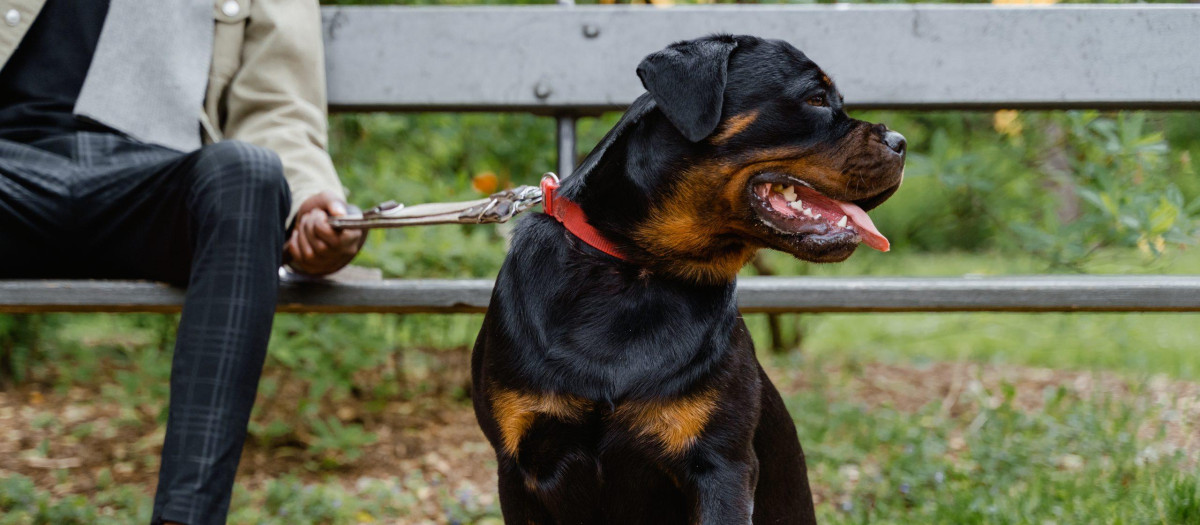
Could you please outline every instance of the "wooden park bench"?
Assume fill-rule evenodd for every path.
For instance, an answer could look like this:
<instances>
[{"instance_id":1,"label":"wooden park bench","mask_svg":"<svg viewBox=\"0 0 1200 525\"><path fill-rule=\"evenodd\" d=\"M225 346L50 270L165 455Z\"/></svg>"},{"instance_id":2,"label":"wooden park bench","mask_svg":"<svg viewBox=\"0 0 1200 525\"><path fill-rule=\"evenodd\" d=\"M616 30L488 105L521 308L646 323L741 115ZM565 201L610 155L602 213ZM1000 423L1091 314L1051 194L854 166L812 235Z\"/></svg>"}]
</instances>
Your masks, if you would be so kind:
<instances>
[{"instance_id":1,"label":"wooden park bench","mask_svg":"<svg viewBox=\"0 0 1200 525\"><path fill-rule=\"evenodd\" d=\"M1017 7L924 5L886 6L697 6L693 7L605 6L558 6L446 7L325 7L324 11L331 108L336 111L532 112L557 119L558 173L569 174L577 154L575 120L624 107L643 91L632 70L643 56L671 42L716 32L743 33L784 39L796 44L832 74L854 108L921 109L1200 109L1200 71L1195 58L1200 46L1200 5L1100 5ZM1023 277L897 278L828 278L754 277L741 279L738 298L746 312L933 311L1200 311L1200 276L1046 276ZM278 309L282 312L477 312L487 308L491 280L374 279L343 282L285 282ZM63 312L178 312L183 291L147 281L0 281L0 313Z\"/></svg>"}]
</instances>

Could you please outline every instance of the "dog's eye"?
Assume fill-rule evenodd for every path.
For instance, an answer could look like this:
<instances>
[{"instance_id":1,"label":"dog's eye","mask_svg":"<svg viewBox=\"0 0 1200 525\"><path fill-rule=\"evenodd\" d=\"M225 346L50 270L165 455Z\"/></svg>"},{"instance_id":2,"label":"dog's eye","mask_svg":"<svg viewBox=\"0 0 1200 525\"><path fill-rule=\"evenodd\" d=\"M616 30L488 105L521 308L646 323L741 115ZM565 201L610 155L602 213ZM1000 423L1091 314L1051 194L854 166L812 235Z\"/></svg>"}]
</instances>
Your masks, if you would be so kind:
<instances>
[{"instance_id":1,"label":"dog's eye","mask_svg":"<svg viewBox=\"0 0 1200 525\"><path fill-rule=\"evenodd\" d=\"M813 106L825 107L828 106L828 101L825 95L816 95L808 99L807 103Z\"/></svg>"}]
</instances>

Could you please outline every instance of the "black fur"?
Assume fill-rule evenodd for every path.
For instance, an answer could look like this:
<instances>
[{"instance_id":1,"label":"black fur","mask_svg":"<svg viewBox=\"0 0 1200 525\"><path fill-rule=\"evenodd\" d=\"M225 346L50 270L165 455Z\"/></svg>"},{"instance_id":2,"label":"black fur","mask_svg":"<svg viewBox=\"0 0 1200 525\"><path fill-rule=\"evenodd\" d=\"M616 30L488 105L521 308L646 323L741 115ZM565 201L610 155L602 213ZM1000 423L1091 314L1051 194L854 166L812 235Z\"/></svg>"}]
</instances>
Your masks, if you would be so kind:
<instances>
[{"instance_id":1,"label":"black fur","mask_svg":"<svg viewBox=\"0 0 1200 525\"><path fill-rule=\"evenodd\" d=\"M478 420L497 452L501 503L507 524L747 524L793 524L816 523L803 453L783 401L757 362L750 336L736 308L734 281L702 282L679 276L680 260L663 260L634 233L643 227L657 204L673 196L691 166L714 159L734 162L768 146L814 147L844 141L861 122L846 118L834 87L822 84L819 68L789 44L750 37L717 36L678 44L648 57L637 70L650 93L641 97L564 184L561 194L580 204L592 225L617 244L629 260L618 260L583 243L552 218L539 214L523 218L516 230L510 253L501 270L472 358L474 404ZM679 453L665 453L663 443L628 425L620 416L627 407L700 399L709 393L716 399L695 439ZM582 401L577 412L565 417L544 409L523 420L501 410L503 391L533 396L559 395ZM720 145L708 140L728 117L757 110L753 125ZM836 99L826 115L803 105L817 88ZM714 239L714 255L741 242L757 247L770 244L762 239ZM505 450L505 426L522 429L515 453ZM854 189L818 188L837 199L857 195ZM862 195L872 199L899 183L893 179ZM718 220L754 220L733 210Z\"/></svg>"},{"instance_id":2,"label":"black fur","mask_svg":"<svg viewBox=\"0 0 1200 525\"><path fill-rule=\"evenodd\" d=\"M646 57L637 68L637 73L644 86L657 103L659 108L671 123L693 143L702 140L710 135L720 122L727 75L728 58L738 43L731 37L719 37L677 43Z\"/></svg>"}]
</instances>

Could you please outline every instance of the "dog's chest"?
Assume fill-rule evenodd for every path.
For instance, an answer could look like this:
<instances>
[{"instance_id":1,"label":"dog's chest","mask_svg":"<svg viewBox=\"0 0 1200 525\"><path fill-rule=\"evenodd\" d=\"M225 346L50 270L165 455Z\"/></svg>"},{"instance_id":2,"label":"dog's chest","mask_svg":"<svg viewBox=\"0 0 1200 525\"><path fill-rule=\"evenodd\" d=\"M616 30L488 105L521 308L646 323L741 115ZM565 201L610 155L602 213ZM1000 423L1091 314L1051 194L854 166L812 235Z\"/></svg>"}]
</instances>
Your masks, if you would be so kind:
<instances>
[{"instance_id":1,"label":"dog's chest","mask_svg":"<svg viewBox=\"0 0 1200 525\"><path fill-rule=\"evenodd\" d=\"M619 403L614 406L572 395L518 392L511 390L499 390L490 394L493 413L498 424L502 446L508 454L516 455L518 451L530 447L541 448L552 444L544 441L558 441L566 436L589 435L591 439L581 440L601 447L605 444L623 446L631 443L660 455L678 455L691 447L709 424L717 408L718 393L710 389L702 389L694 393L667 399L633 400Z\"/></svg>"}]
</instances>

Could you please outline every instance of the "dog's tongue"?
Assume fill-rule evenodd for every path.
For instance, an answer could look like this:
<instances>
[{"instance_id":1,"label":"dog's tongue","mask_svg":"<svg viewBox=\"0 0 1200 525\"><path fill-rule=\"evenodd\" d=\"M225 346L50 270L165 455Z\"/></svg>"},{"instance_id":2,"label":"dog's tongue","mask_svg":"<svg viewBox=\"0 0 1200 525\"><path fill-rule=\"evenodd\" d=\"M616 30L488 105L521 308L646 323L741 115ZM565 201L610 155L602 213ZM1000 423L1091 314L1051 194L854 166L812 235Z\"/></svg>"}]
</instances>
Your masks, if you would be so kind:
<instances>
[{"instance_id":1,"label":"dog's tongue","mask_svg":"<svg viewBox=\"0 0 1200 525\"><path fill-rule=\"evenodd\" d=\"M864 244L882 252L886 252L890 250L890 244L888 240L876 227L871 219L863 209L852 203L840 201L836 201L842 211L858 228L860 236Z\"/></svg>"}]
</instances>

